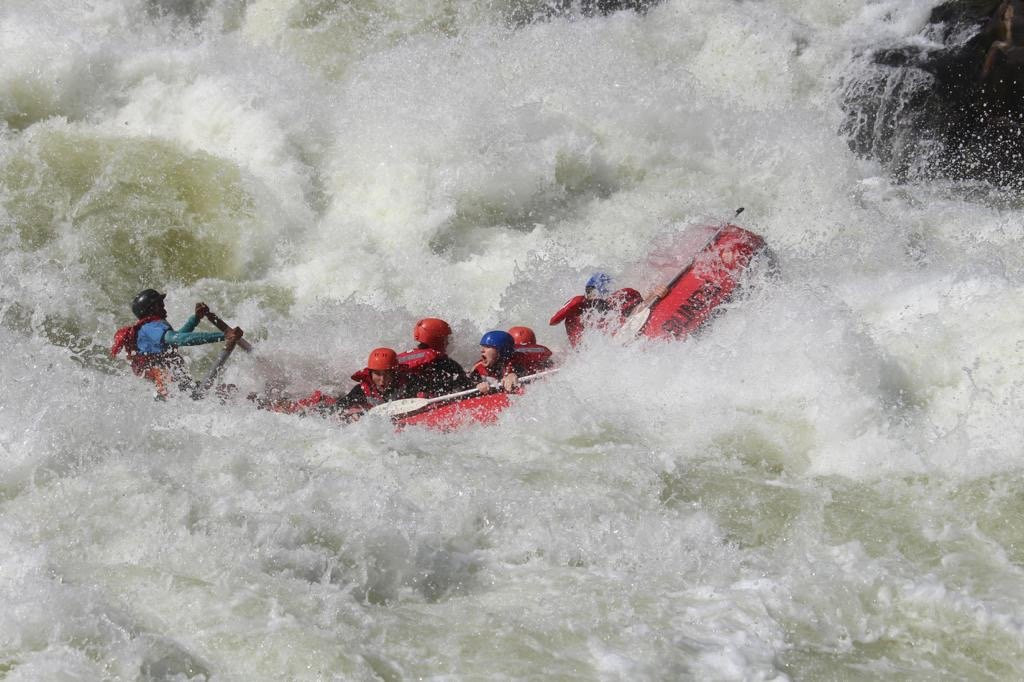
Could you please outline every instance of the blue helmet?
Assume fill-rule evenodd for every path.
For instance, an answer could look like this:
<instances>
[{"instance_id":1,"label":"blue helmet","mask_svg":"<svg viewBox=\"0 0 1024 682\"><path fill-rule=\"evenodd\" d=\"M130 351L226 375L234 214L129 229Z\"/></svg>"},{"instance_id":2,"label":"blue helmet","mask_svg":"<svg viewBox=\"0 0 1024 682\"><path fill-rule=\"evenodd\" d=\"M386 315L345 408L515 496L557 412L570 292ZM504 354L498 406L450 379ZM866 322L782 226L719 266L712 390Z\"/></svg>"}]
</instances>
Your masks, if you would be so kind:
<instances>
[{"instance_id":1,"label":"blue helmet","mask_svg":"<svg viewBox=\"0 0 1024 682\"><path fill-rule=\"evenodd\" d=\"M609 286L613 280L608 274L598 272L592 275L588 280L584 289L589 289L594 288L602 295L607 295L609 292Z\"/></svg>"},{"instance_id":2,"label":"blue helmet","mask_svg":"<svg viewBox=\"0 0 1024 682\"><path fill-rule=\"evenodd\" d=\"M494 330L486 333L480 338L480 345L490 347L497 349L502 356L509 356L513 354L515 349L515 343L513 338L508 332L500 330Z\"/></svg>"}]
</instances>

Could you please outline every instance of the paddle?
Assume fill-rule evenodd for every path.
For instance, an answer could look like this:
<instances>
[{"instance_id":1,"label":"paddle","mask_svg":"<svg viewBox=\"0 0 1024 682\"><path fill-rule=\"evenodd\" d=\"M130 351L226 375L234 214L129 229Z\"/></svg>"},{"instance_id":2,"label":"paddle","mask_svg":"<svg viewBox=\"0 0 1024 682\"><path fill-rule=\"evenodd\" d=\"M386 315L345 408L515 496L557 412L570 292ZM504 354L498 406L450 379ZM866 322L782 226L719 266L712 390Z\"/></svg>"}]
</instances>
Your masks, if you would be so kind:
<instances>
[{"instance_id":1,"label":"paddle","mask_svg":"<svg viewBox=\"0 0 1024 682\"><path fill-rule=\"evenodd\" d=\"M212 312L208 312L205 317L216 327L221 331L226 333L231 327L214 313ZM243 338L237 340L237 345L248 353L251 353L253 349L250 343Z\"/></svg>"},{"instance_id":2,"label":"paddle","mask_svg":"<svg viewBox=\"0 0 1024 682\"><path fill-rule=\"evenodd\" d=\"M233 342L227 342L224 349L221 352L217 360L208 372L206 376L198 386L193 394L193 398L197 399L202 398L213 384L216 378L233 351L236 345L240 345L240 340Z\"/></svg>"},{"instance_id":3,"label":"paddle","mask_svg":"<svg viewBox=\"0 0 1024 682\"><path fill-rule=\"evenodd\" d=\"M236 346L240 346L247 352L252 353L252 346L246 340L239 338L233 342L228 341L218 358L208 372L206 376L199 384L193 394L194 398L199 399L208 391ZM212 311L207 311L206 318L221 331L225 333L232 328Z\"/></svg>"},{"instance_id":4,"label":"paddle","mask_svg":"<svg viewBox=\"0 0 1024 682\"><path fill-rule=\"evenodd\" d=\"M368 412L392 418L420 410L432 404L448 402L475 395L481 395L476 388L460 392L432 398L411 398L392 401L374 407ZM529 383L535 380L559 372L558 367L519 378L518 383L522 384Z\"/></svg>"},{"instance_id":5,"label":"paddle","mask_svg":"<svg viewBox=\"0 0 1024 682\"><path fill-rule=\"evenodd\" d=\"M651 314L651 308L663 297L656 295L631 314L613 336L617 338L621 336L628 342L636 337L641 333ZM724 219L719 227L696 253L694 257L686 267L681 271L666 285L665 289L669 290L692 270L699 254L709 247L727 225ZM744 207L739 207L730 219L734 219L744 211Z\"/></svg>"}]
</instances>

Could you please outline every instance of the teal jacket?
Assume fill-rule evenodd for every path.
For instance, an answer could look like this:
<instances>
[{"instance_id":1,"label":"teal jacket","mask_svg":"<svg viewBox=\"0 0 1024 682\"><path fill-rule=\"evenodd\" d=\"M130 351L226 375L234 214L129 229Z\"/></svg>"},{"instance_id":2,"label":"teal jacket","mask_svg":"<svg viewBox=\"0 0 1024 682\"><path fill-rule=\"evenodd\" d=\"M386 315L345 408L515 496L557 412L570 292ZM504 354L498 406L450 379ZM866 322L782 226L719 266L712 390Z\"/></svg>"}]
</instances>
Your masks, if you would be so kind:
<instances>
[{"instance_id":1,"label":"teal jacket","mask_svg":"<svg viewBox=\"0 0 1024 682\"><path fill-rule=\"evenodd\" d=\"M200 321L193 313L179 330L174 330L166 320L159 320L147 323L139 328L136 344L139 353L143 355L151 355L165 352L171 347L198 345L223 341L225 337L222 332L197 332L193 331Z\"/></svg>"}]
</instances>

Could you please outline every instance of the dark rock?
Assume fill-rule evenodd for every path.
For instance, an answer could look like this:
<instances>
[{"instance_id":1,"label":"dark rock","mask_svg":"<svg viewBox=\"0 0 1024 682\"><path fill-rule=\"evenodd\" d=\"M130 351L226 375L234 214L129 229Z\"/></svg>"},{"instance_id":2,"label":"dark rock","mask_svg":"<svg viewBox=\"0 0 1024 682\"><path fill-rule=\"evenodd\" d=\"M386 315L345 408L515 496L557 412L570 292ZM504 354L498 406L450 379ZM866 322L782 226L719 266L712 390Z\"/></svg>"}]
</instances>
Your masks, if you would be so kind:
<instances>
[{"instance_id":1,"label":"dark rock","mask_svg":"<svg viewBox=\"0 0 1024 682\"><path fill-rule=\"evenodd\" d=\"M914 45L892 47L874 52L861 61L862 70L845 81L843 106L848 115L842 129L856 153L880 160L898 180L940 177L981 180L1015 188L1024 188L1024 8L1020 0L976 2L955 0L936 7L922 33L931 43L941 43L942 49L927 49ZM1002 17L1007 6L1013 9L1012 25L1008 35Z\"/></svg>"}]
</instances>

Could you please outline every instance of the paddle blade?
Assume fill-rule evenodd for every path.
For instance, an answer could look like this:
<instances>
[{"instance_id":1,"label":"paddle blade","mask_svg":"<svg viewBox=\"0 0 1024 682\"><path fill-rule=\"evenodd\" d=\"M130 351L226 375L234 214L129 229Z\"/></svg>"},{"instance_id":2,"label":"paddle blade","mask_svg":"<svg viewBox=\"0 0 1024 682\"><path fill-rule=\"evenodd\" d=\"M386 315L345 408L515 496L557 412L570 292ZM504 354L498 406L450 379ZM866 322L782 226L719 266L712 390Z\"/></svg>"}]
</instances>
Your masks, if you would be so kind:
<instances>
[{"instance_id":1,"label":"paddle blade","mask_svg":"<svg viewBox=\"0 0 1024 682\"><path fill-rule=\"evenodd\" d=\"M647 305L630 315L619 329L616 330L613 337L620 340L624 343L628 343L640 335L651 314L650 305Z\"/></svg>"},{"instance_id":2,"label":"paddle blade","mask_svg":"<svg viewBox=\"0 0 1024 682\"><path fill-rule=\"evenodd\" d=\"M196 389L193 397L197 398L201 398L210 388L234 349L234 345L224 348L220 355L203 380Z\"/></svg>"},{"instance_id":3,"label":"paddle blade","mask_svg":"<svg viewBox=\"0 0 1024 682\"><path fill-rule=\"evenodd\" d=\"M455 400L477 394L476 388L460 392L431 398L412 398L395 400L373 407L368 413L389 417L395 417L419 410L431 404Z\"/></svg>"},{"instance_id":4,"label":"paddle blade","mask_svg":"<svg viewBox=\"0 0 1024 682\"><path fill-rule=\"evenodd\" d=\"M424 398L411 398L407 399L401 399L378 405L369 410L367 413L384 417L394 417L418 410L431 404L431 400Z\"/></svg>"},{"instance_id":5,"label":"paddle blade","mask_svg":"<svg viewBox=\"0 0 1024 682\"><path fill-rule=\"evenodd\" d=\"M468 390L432 398L413 398L396 400L376 406L369 411L369 413L393 418L400 417L415 412L433 404L452 402L480 394L478 390L474 388ZM555 368L519 378L519 383L528 383L536 379L556 373L559 369Z\"/></svg>"}]
</instances>

